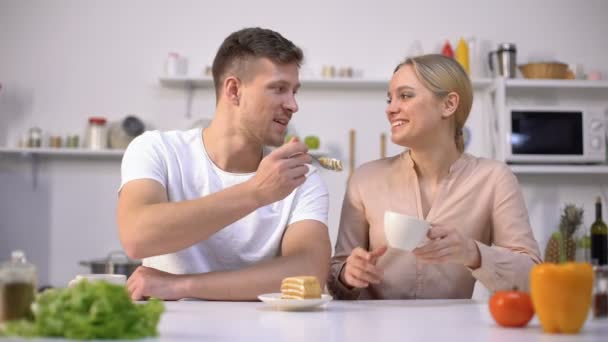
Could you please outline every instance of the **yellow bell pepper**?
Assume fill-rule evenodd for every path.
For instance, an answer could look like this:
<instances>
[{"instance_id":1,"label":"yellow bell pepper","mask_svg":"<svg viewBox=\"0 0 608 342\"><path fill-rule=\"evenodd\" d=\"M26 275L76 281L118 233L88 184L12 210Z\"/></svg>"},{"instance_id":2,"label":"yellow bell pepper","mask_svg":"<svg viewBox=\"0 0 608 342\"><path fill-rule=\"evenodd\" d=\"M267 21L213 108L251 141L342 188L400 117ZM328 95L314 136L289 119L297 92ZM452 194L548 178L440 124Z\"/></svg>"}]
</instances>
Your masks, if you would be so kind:
<instances>
[{"instance_id":1,"label":"yellow bell pepper","mask_svg":"<svg viewBox=\"0 0 608 342\"><path fill-rule=\"evenodd\" d=\"M558 264L546 263L535 265L530 272L531 294L533 305L544 332L549 333L578 333L586 320L592 300L593 279L594 275L592 267L589 263L571 263Z\"/></svg>"}]
</instances>

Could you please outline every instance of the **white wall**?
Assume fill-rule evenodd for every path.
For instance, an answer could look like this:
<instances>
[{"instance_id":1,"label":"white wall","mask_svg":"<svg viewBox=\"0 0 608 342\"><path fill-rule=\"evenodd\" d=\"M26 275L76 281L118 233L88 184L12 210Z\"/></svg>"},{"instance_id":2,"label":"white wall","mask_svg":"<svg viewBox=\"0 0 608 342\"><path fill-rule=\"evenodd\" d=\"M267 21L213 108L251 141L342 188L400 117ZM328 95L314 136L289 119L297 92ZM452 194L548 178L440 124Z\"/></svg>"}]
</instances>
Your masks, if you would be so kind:
<instances>
[{"instance_id":1,"label":"white wall","mask_svg":"<svg viewBox=\"0 0 608 342\"><path fill-rule=\"evenodd\" d=\"M558 1L426 1L386 0L356 4L351 1L310 1L306 2L262 1L214 2L196 1L34 1L0 0L0 139L0 145L14 146L21 135L31 126L38 126L53 134L83 134L87 116L103 115L115 121L132 112L145 120L153 127L164 129L188 129L194 120L212 114L214 100L211 91L200 90L195 93L192 118L185 118L185 92L161 87L158 82L166 52L176 51L189 57L191 73L196 75L210 63L222 39L234 30L253 25L275 29L303 48L307 59L302 75L319 74L322 64L349 65L363 70L366 76L387 77L415 40L421 41L425 52L434 52L449 38L454 45L460 36L476 36L485 51L502 41L517 43L519 62L542 58L583 64L586 69L598 69L608 76L608 47L606 43L608 2L564 0ZM38 161L38 173L32 173L32 161L17 157L0 155L0 259L5 259L13 248L23 248L41 270L41 282L61 285L83 269L76 264L80 260L102 257L112 249L120 248L116 233L115 214L116 187L120 179L118 159L85 160L74 158L43 158ZM364 91L322 91L304 88L299 96L300 110L293 121L295 129L302 135L313 133L320 136L324 145L346 161L349 128L357 131L357 164L379 157L379 133L388 131L384 116L384 90ZM588 214L584 224L589 224L596 183L605 182L605 178L539 177L521 177L535 232L542 245L556 225L561 204L570 200L584 204ZM325 173L331 194L330 230L334 241L346 176ZM473 116L484 116L483 104L478 102ZM38 174L37 186L33 187L32 174ZM483 151L483 142L479 142L474 152ZM388 152L398 151L393 145Z\"/></svg>"}]
</instances>

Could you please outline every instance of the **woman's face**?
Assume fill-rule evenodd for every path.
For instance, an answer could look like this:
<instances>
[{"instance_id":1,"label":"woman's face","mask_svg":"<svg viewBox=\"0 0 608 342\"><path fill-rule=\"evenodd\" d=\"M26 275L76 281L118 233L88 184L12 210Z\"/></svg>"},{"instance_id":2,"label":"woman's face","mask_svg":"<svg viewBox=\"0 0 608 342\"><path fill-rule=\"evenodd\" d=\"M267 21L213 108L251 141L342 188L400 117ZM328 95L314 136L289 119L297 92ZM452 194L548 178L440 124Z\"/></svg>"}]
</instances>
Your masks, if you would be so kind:
<instances>
[{"instance_id":1,"label":"woman's face","mask_svg":"<svg viewBox=\"0 0 608 342\"><path fill-rule=\"evenodd\" d=\"M391 128L391 139L393 143L411 148L426 146L433 141L442 122L442 105L443 101L437 97L419 81L411 65L404 65L394 74L389 84L389 87L386 112Z\"/></svg>"}]
</instances>

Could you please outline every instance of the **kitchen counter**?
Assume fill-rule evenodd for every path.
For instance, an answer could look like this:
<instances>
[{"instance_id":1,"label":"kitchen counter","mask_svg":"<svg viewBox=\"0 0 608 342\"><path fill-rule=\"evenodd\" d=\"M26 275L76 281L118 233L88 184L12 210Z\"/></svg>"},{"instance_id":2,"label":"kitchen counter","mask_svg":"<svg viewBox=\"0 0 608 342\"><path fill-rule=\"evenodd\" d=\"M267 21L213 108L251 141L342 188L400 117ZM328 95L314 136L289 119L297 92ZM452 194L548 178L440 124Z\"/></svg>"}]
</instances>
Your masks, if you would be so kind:
<instances>
[{"instance_id":1,"label":"kitchen counter","mask_svg":"<svg viewBox=\"0 0 608 342\"><path fill-rule=\"evenodd\" d=\"M467 300L392 300L388 301L331 301L325 307L310 311L296 312L278 311L260 302L215 302L193 301L166 302L166 311L161 320L159 328L160 335L159 339L145 339L152 341L288 341L292 342L333 341L456 341L606 341L608 334L608 320L588 320L579 335L551 335L543 333L536 318L525 328L501 328L494 323L488 311L487 303ZM25 341L59 341L56 339L35 339Z\"/></svg>"}]
</instances>

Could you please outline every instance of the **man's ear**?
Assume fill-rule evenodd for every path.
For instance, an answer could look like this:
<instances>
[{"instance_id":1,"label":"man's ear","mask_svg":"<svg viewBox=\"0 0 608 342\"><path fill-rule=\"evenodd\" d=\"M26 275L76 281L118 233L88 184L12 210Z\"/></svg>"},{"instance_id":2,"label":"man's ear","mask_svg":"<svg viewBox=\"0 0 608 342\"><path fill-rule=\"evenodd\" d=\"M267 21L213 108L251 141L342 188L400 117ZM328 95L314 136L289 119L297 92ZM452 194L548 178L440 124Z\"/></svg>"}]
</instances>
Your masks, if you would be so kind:
<instances>
[{"instance_id":1,"label":"man's ear","mask_svg":"<svg viewBox=\"0 0 608 342\"><path fill-rule=\"evenodd\" d=\"M224 86L224 92L228 101L233 104L238 106L240 102L241 82L239 78L232 76L228 76L224 81L223 88Z\"/></svg>"},{"instance_id":2,"label":"man's ear","mask_svg":"<svg viewBox=\"0 0 608 342\"><path fill-rule=\"evenodd\" d=\"M451 92L447 94L443 100L442 107L443 110L442 115L443 118L447 118L453 115L458 107L460 98L458 94L455 92Z\"/></svg>"}]
</instances>

